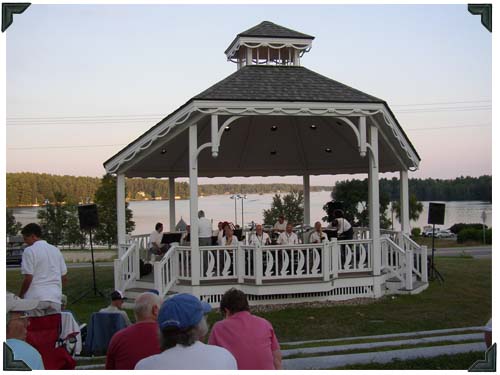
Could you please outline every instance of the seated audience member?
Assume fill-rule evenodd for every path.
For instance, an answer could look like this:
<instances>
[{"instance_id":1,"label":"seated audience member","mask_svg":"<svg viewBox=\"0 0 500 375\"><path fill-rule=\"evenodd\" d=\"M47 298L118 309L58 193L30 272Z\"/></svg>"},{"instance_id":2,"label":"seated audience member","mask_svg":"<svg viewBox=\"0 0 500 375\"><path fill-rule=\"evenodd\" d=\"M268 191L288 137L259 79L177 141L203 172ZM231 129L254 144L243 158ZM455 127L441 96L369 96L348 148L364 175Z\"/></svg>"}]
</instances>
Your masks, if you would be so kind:
<instances>
[{"instance_id":1,"label":"seated audience member","mask_svg":"<svg viewBox=\"0 0 500 375\"><path fill-rule=\"evenodd\" d=\"M134 368L138 370L237 370L236 361L231 353L225 349L217 346L207 345L200 341L208 332L205 314L211 310L210 305L199 300L194 296L189 294L177 294L165 301L161 307L158 318L158 323L160 330L160 347L163 352L140 360Z\"/></svg>"},{"instance_id":2,"label":"seated audience member","mask_svg":"<svg viewBox=\"0 0 500 375\"><path fill-rule=\"evenodd\" d=\"M269 235L267 233L263 232L263 228L261 224L257 224L255 228L255 233L251 235L249 243L251 245L259 245L261 246L270 245L271 243Z\"/></svg>"},{"instance_id":3,"label":"seated audience member","mask_svg":"<svg viewBox=\"0 0 500 375\"><path fill-rule=\"evenodd\" d=\"M318 220L315 224L315 228L314 232L310 235L310 242L313 243L322 243L322 242L327 240L327 236L322 230L321 224Z\"/></svg>"},{"instance_id":4,"label":"seated audience member","mask_svg":"<svg viewBox=\"0 0 500 375\"><path fill-rule=\"evenodd\" d=\"M287 221L283 215L280 215L277 222L274 224L273 231L279 232L281 233L285 231L286 230L287 222Z\"/></svg>"},{"instance_id":5,"label":"seated audience member","mask_svg":"<svg viewBox=\"0 0 500 375\"><path fill-rule=\"evenodd\" d=\"M38 306L40 301L31 299L22 299L7 291L6 300L6 344L12 351L14 360L21 360L33 370L44 370L43 362L40 353L32 346L26 342L27 330L29 322L26 312L33 310Z\"/></svg>"},{"instance_id":6,"label":"seated audience member","mask_svg":"<svg viewBox=\"0 0 500 375\"><path fill-rule=\"evenodd\" d=\"M277 244L282 245L286 245L297 244L299 243L297 235L293 232L293 226L291 223L287 223L285 232L281 233L279 237L278 236Z\"/></svg>"},{"instance_id":7,"label":"seated audience member","mask_svg":"<svg viewBox=\"0 0 500 375\"><path fill-rule=\"evenodd\" d=\"M183 233L180 240L180 245L182 246L186 246L190 245L190 225L187 225L186 228L186 232Z\"/></svg>"},{"instance_id":8,"label":"seated audience member","mask_svg":"<svg viewBox=\"0 0 500 375\"><path fill-rule=\"evenodd\" d=\"M163 224L158 222L155 226L155 230L150 234L149 241L149 250L152 256L165 254L168 249L169 244L162 244L161 242L163 238Z\"/></svg>"},{"instance_id":9,"label":"seated audience member","mask_svg":"<svg viewBox=\"0 0 500 375\"><path fill-rule=\"evenodd\" d=\"M111 303L108 307L100 309L99 313L100 312L113 313L121 313L124 318L127 326L130 326L131 323L129 318L127 314L124 310L121 309L124 301L126 298L124 297L122 292L118 290L116 290L111 293Z\"/></svg>"},{"instance_id":10,"label":"seated audience member","mask_svg":"<svg viewBox=\"0 0 500 375\"><path fill-rule=\"evenodd\" d=\"M336 210L335 209L334 214L335 219L333 225L335 229L336 227L337 232L337 236L338 240L349 240L353 238L353 230L351 224L344 218L342 210Z\"/></svg>"},{"instance_id":11,"label":"seated audience member","mask_svg":"<svg viewBox=\"0 0 500 375\"><path fill-rule=\"evenodd\" d=\"M237 246L238 244L238 240L236 236L235 236L232 228L230 224L229 223L225 223L224 230L225 236L223 237L221 246Z\"/></svg>"},{"instance_id":12,"label":"seated audience member","mask_svg":"<svg viewBox=\"0 0 500 375\"><path fill-rule=\"evenodd\" d=\"M157 319L161 303L160 297L156 294L149 292L139 294L135 301L134 312L136 319L136 323L115 333L110 342L107 353L106 360L106 369L125 370L133 370L138 362L142 359L157 354L161 352L159 343Z\"/></svg>"},{"instance_id":13,"label":"seated audience member","mask_svg":"<svg viewBox=\"0 0 500 375\"><path fill-rule=\"evenodd\" d=\"M220 346L225 348L231 352L236 359L239 370L269 370L282 369L281 357L280 347L272 326L268 321L262 318L255 316L250 313L247 297L242 291L232 288L223 295L220 305L220 309L225 319L216 323L213 328L209 338L209 344Z\"/></svg>"}]
</instances>

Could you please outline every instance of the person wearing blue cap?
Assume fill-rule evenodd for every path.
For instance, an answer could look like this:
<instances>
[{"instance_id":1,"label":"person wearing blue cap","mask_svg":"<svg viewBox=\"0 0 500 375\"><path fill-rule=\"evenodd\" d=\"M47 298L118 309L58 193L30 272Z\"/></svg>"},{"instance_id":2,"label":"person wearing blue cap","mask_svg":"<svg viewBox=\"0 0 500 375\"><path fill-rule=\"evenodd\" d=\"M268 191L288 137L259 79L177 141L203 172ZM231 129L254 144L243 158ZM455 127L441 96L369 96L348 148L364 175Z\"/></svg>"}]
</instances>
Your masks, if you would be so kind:
<instances>
[{"instance_id":1,"label":"person wearing blue cap","mask_svg":"<svg viewBox=\"0 0 500 375\"><path fill-rule=\"evenodd\" d=\"M184 293L175 295L164 302L160 309L158 317L158 323L160 331L160 346L162 353L145 358L138 362L134 368L138 370L237 370L237 364L233 355L227 350L221 347L205 344L200 341L209 332L205 316L211 309L210 305L190 294Z\"/></svg>"}]
</instances>

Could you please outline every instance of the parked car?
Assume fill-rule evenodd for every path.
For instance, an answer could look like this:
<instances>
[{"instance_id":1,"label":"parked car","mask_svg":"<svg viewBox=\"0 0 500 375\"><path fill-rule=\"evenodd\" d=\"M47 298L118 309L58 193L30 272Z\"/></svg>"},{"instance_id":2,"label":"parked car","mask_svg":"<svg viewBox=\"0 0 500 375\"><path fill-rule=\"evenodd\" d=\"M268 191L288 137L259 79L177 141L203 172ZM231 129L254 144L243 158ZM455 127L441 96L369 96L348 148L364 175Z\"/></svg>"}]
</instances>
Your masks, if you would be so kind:
<instances>
[{"instance_id":1,"label":"parked car","mask_svg":"<svg viewBox=\"0 0 500 375\"><path fill-rule=\"evenodd\" d=\"M21 264L23 251L26 246L22 236L7 236L6 253L6 264Z\"/></svg>"},{"instance_id":2,"label":"parked car","mask_svg":"<svg viewBox=\"0 0 500 375\"><path fill-rule=\"evenodd\" d=\"M453 234L449 229L445 230L441 230L437 233L435 235L436 238L454 238L455 236L454 232Z\"/></svg>"},{"instance_id":3,"label":"parked car","mask_svg":"<svg viewBox=\"0 0 500 375\"><path fill-rule=\"evenodd\" d=\"M426 229L422 234L423 237L432 237L432 228L430 229ZM439 228L435 228L434 232L434 236L436 237L440 230Z\"/></svg>"}]
</instances>

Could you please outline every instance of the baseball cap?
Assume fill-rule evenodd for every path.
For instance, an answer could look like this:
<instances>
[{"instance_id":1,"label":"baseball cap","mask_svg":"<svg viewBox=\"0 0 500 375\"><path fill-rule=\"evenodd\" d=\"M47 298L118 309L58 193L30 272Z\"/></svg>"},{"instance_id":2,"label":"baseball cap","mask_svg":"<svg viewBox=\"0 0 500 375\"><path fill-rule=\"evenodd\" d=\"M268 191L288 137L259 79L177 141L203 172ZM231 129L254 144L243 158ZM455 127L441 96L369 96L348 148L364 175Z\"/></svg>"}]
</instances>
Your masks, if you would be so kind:
<instances>
[{"instance_id":1,"label":"baseball cap","mask_svg":"<svg viewBox=\"0 0 500 375\"><path fill-rule=\"evenodd\" d=\"M7 312L18 311L22 312L32 310L36 308L40 301L33 299L23 299L17 296L10 292L7 292L6 296L6 300Z\"/></svg>"},{"instance_id":2,"label":"baseball cap","mask_svg":"<svg viewBox=\"0 0 500 375\"><path fill-rule=\"evenodd\" d=\"M205 314L211 311L211 306L207 303L190 294L183 293L181 294L177 294L165 301L161 307L158 317L158 323L161 329L169 327L174 327L180 329L184 329L195 325L200 322L204 315Z\"/></svg>"},{"instance_id":3,"label":"baseball cap","mask_svg":"<svg viewBox=\"0 0 500 375\"><path fill-rule=\"evenodd\" d=\"M111 299L112 301L117 300L125 300L127 299L120 290L116 290L111 293Z\"/></svg>"}]
</instances>

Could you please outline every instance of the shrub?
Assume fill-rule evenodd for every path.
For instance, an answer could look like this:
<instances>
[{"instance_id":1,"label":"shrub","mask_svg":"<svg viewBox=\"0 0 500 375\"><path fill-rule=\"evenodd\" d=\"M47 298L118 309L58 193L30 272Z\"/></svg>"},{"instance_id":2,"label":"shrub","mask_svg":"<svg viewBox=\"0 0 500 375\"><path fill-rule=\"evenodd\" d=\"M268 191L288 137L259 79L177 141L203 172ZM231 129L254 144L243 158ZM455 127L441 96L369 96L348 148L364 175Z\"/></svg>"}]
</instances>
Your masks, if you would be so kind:
<instances>
[{"instance_id":1,"label":"shrub","mask_svg":"<svg viewBox=\"0 0 500 375\"><path fill-rule=\"evenodd\" d=\"M481 230L483 229L483 224L477 223L472 224L458 223L459 224L454 224L454 225L450 227L450 231L455 234L458 234L462 229L466 229L471 228Z\"/></svg>"},{"instance_id":2,"label":"shrub","mask_svg":"<svg viewBox=\"0 0 500 375\"><path fill-rule=\"evenodd\" d=\"M463 243L467 241L476 241L482 243L483 241L483 230L474 228L464 228L458 233L457 238L457 243ZM485 238L487 244L492 244L492 230L491 228L487 230L486 229Z\"/></svg>"},{"instance_id":3,"label":"shrub","mask_svg":"<svg viewBox=\"0 0 500 375\"><path fill-rule=\"evenodd\" d=\"M420 237L421 233L421 229L417 227L416 228L412 228L411 231L411 237Z\"/></svg>"}]
</instances>

